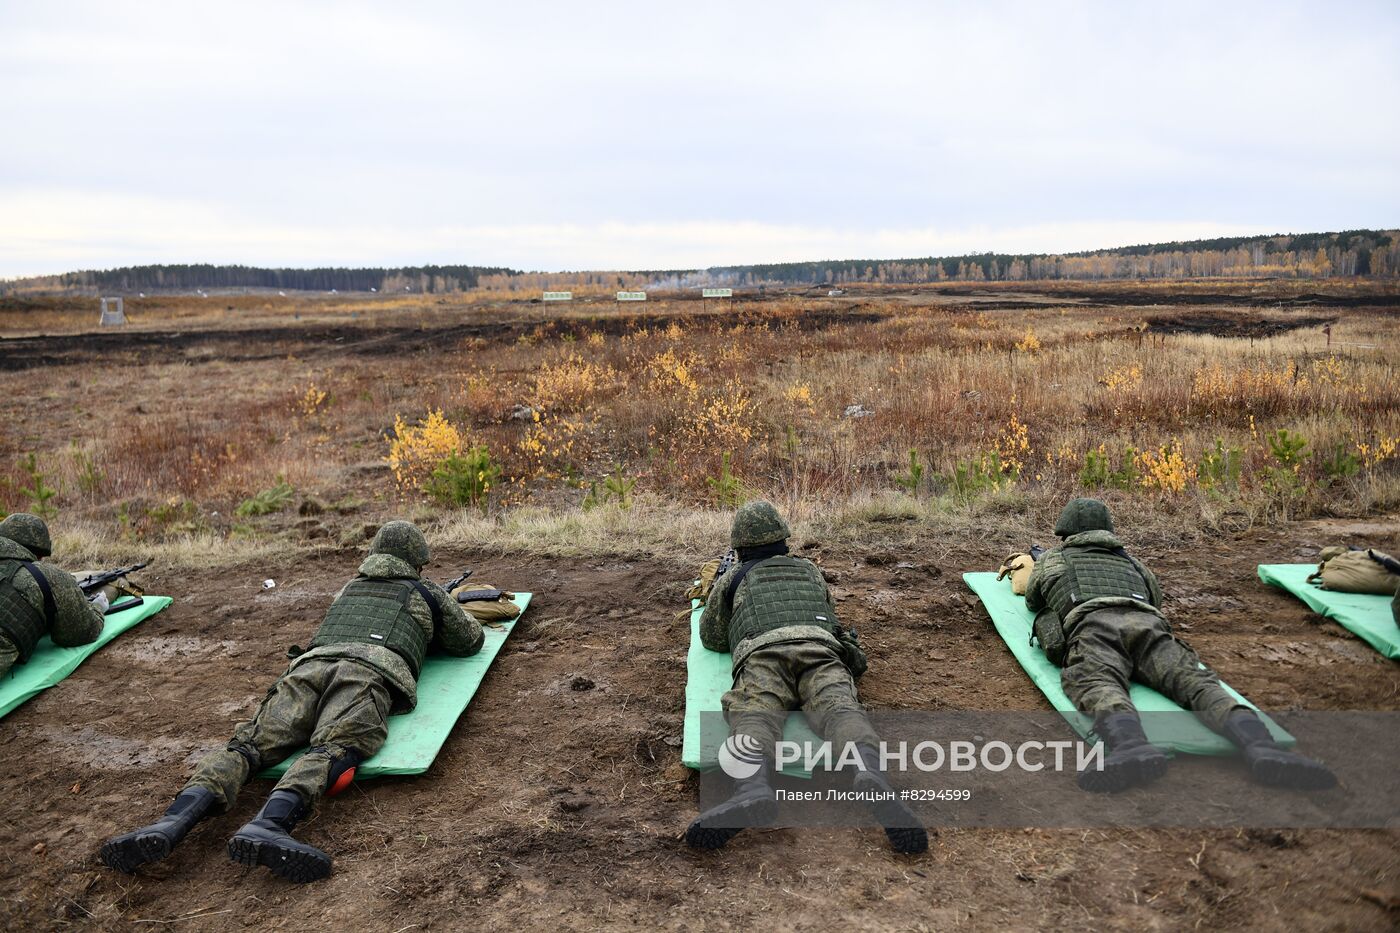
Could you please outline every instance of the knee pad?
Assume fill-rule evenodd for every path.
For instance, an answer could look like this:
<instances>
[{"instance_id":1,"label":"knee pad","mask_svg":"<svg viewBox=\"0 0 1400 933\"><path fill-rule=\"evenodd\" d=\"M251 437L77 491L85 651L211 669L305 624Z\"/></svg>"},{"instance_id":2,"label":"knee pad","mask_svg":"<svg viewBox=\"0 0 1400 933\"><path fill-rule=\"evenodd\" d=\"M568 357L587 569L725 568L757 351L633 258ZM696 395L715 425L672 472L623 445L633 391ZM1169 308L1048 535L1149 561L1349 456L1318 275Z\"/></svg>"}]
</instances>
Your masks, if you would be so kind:
<instances>
[{"instance_id":1,"label":"knee pad","mask_svg":"<svg viewBox=\"0 0 1400 933\"><path fill-rule=\"evenodd\" d=\"M310 753L324 753L331 759L327 777L326 796L335 796L347 789L353 781L358 765L364 761L366 756L352 749L340 749L334 746L320 746L310 749Z\"/></svg>"},{"instance_id":2,"label":"knee pad","mask_svg":"<svg viewBox=\"0 0 1400 933\"><path fill-rule=\"evenodd\" d=\"M226 745L227 750L232 751L242 756L246 761L249 768L248 779L257 774L261 769L262 757L258 750L236 739L231 741Z\"/></svg>"}]
</instances>

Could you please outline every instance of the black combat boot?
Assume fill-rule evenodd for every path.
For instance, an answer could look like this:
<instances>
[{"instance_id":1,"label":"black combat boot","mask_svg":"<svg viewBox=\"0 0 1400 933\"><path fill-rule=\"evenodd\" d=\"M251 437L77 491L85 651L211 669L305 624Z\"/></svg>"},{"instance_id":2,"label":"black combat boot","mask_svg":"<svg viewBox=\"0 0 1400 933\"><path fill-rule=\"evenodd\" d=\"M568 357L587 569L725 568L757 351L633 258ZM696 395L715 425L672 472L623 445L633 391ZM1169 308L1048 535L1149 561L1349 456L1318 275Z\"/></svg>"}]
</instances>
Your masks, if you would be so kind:
<instances>
[{"instance_id":1,"label":"black combat boot","mask_svg":"<svg viewBox=\"0 0 1400 933\"><path fill-rule=\"evenodd\" d=\"M1337 782L1334 773L1321 763L1300 754L1286 750L1275 742L1262 720L1254 712L1236 711L1229 715L1224 726L1224 734L1241 749L1253 779L1262 784L1301 790L1324 790L1335 786Z\"/></svg>"},{"instance_id":2,"label":"black combat boot","mask_svg":"<svg viewBox=\"0 0 1400 933\"><path fill-rule=\"evenodd\" d=\"M1089 769L1080 772L1077 781L1082 790L1098 793L1115 793L1156 780L1166 773L1169 759L1162 750L1148 742L1137 713L1120 711L1100 715L1096 720L1094 730L1107 748L1102 771Z\"/></svg>"},{"instance_id":3,"label":"black combat boot","mask_svg":"<svg viewBox=\"0 0 1400 933\"><path fill-rule=\"evenodd\" d=\"M128 874L143 865L165 858L188 833L192 827L207 815L216 799L211 791L202 787L188 787L180 792L159 820L153 824L110 839L101 847L100 856L109 867Z\"/></svg>"},{"instance_id":4,"label":"black combat boot","mask_svg":"<svg viewBox=\"0 0 1400 933\"><path fill-rule=\"evenodd\" d=\"M898 793L889 783L883 772L878 748L867 744L860 744L856 747L865 769L855 775L852 786L854 791L875 796L869 803L871 811L884 830L893 849L901 854L917 854L928 850L928 833L919 818L900 801Z\"/></svg>"},{"instance_id":5,"label":"black combat boot","mask_svg":"<svg viewBox=\"0 0 1400 933\"><path fill-rule=\"evenodd\" d=\"M274 790L258 814L228 840L228 852L230 859L246 866L263 865L280 877L293 882L304 883L328 877L333 863L327 853L291 837L290 832L305 813L306 807L300 795L292 790Z\"/></svg>"},{"instance_id":6,"label":"black combat boot","mask_svg":"<svg viewBox=\"0 0 1400 933\"><path fill-rule=\"evenodd\" d=\"M691 823L686 832L686 841L691 847L705 849L719 849L744 829L769 825L775 818L777 809L771 782L774 765L765 757L754 775L735 781L732 794L728 799L703 813Z\"/></svg>"}]
</instances>

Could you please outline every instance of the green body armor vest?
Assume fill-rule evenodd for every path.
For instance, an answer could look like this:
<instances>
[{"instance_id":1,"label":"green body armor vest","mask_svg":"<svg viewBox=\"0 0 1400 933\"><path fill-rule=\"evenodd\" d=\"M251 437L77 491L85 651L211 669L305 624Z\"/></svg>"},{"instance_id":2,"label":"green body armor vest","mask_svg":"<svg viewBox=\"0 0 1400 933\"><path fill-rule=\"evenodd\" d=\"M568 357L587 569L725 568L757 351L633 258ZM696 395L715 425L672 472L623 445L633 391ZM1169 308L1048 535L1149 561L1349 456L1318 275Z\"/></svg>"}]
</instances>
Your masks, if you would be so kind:
<instances>
[{"instance_id":1,"label":"green body armor vest","mask_svg":"<svg viewBox=\"0 0 1400 933\"><path fill-rule=\"evenodd\" d=\"M1112 549L1095 546L1065 546L1061 552L1066 569L1054 582L1047 596L1048 603L1062 621L1067 619L1074 608L1090 600L1111 597L1132 599L1150 605L1152 601L1147 581L1132 558L1121 548Z\"/></svg>"},{"instance_id":2,"label":"green body armor vest","mask_svg":"<svg viewBox=\"0 0 1400 933\"><path fill-rule=\"evenodd\" d=\"M798 625L818 626L837 636L842 629L826 597L826 588L818 570L807 561L785 556L773 556L753 565L743 578L733 596L742 591L743 601L734 600L729 629L729 643L731 652L745 639L779 628Z\"/></svg>"},{"instance_id":3,"label":"green body armor vest","mask_svg":"<svg viewBox=\"0 0 1400 933\"><path fill-rule=\"evenodd\" d=\"M42 579L42 573L32 564L13 559L0 562L0 632L6 635L16 648L19 662L27 662L38 642L51 627L55 613L52 596L47 581ZM45 593L45 611L37 610L22 594L14 582L16 576L22 569L32 575Z\"/></svg>"},{"instance_id":4,"label":"green body armor vest","mask_svg":"<svg viewBox=\"0 0 1400 933\"><path fill-rule=\"evenodd\" d=\"M431 639L408 608L411 597L416 593L423 597L431 610L437 609L430 593L418 581L406 579L358 578L349 583L339 598L335 600L310 644L312 648L341 643L363 643L387 648L398 654L407 662L414 677L418 677Z\"/></svg>"}]
</instances>

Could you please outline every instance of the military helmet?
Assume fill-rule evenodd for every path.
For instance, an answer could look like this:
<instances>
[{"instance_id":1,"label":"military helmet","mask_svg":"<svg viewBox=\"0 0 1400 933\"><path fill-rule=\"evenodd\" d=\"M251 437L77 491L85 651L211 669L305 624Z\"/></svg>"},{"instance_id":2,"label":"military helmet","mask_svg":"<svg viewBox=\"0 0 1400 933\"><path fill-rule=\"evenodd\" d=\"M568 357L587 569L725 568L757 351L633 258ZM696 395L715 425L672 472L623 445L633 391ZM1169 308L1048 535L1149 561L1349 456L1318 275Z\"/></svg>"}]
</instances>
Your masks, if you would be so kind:
<instances>
[{"instance_id":1,"label":"military helmet","mask_svg":"<svg viewBox=\"0 0 1400 933\"><path fill-rule=\"evenodd\" d=\"M1114 531L1114 526L1108 507L1101 500L1089 498L1075 498L1064 507L1053 532L1062 538L1093 530Z\"/></svg>"},{"instance_id":2,"label":"military helmet","mask_svg":"<svg viewBox=\"0 0 1400 933\"><path fill-rule=\"evenodd\" d=\"M40 558L46 558L52 554L52 544L50 534L46 523L36 515L25 513L15 513L0 521L0 536L13 540Z\"/></svg>"},{"instance_id":3,"label":"military helmet","mask_svg":"<svg viewBox=\"0 0 1400 933\"><path fill-rule=\"evenodd\" d=\"M370 554L387 554L401 559L417 569L424 567L430 560L429 545L421 532L412 522L396 520L384 524L375 535L370 547Z\"/></svg>"},{"instance_id":4,"label":"military helmet","mask_svg":"<svg viewBox=\"0 0 1400 933\"><path fill-rule=\"evenodd\" d=\"M787 539L791 534L789 527L772 503L764 500L759 500L742 505L736 513L731 531L731 547L736 549L751 548L774 543Z\"/></svg>"}]
</instances>

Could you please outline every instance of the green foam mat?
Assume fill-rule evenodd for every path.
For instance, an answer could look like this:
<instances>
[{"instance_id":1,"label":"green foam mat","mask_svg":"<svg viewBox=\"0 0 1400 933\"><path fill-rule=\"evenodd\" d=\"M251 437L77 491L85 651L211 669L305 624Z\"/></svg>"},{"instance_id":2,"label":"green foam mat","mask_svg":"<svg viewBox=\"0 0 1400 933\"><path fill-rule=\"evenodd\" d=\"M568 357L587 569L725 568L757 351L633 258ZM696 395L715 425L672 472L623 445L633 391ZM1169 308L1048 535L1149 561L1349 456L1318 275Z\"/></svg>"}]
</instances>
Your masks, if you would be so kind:
<instances>
[{"instance_id":1,"label":"green foam mat","mask_svg":"<svg viewBox=\"0 0 1400 933\"><path fill-rule=\"evenodd\" d=\"M1092 729L1092 717L1077 710L1061 688L1060 669L1050 661L1041 648L1030 644L1034 616L1026 607L1024 598L1012 592L1009 578L999 581L995 572L964 573L963 579L982 601L992 619L998 633L1036 686L1079 734L1088 737ZM1238 752L1231 742L1203 725L1194 715L1160 693L1142 684L1135 683L1130 686L1130 699L1144 716L1144 730L1153 744L1171 752L1201 755L1230 755ZM1279 743L1290 747L1296 743L1294 738L1261 712L1261 717ZM1256 709L1253 704L1222 681L1222 686L1242 703ZM1177 713L1166 717L1161 713Z\"/></svg>"},{"instance_id":2,"label":"green foam mat","mask_svg":"<svg viewBox=\"0 0 1400 933\"><path fill-rule=\"evenodd\" d=\"M95 642L85 645L67 648L56 646L47 635L39 641L29 660L23 664L17 664L0 679L0 719L42 691L59 683L85 660L119 635L169 606L173 599L165 596L146 596L140 605L106 616L102 632Z\"/></svg>"},{"instance_id":3,"label":"green foam mat","mask_svg":"<svg viewBox=\"0 0 1400 933\"><path fill-rule=\"evenodd\" d=\"M480 651L469 657L453 657L434 653L425 660L417 685L418 704L413 711L389 717L387 742L378 753L358 766L355 780L391 775L412 775L426 772L475 694L488 670L510 633L523 616L532 598L532 593L517 593L513 600L522 608L519 616L498 628L484 627L485 640ZM261 777L278 778L304 750L261 772Z\"/></svg>"},{"instance_id":4,"label":"green foam mat","mask_svg":"<svg viewBox=\"0 0 1400 933\"><path fill-rule=\"evenodd\" d=\"M1264 582L1281 588L1295 595L1313 610L1358 636L1387 658L1400 660L1400 631L1392 612L1392 596L1348 593L1326 590L1308 582L1307 577L1316 570L1316 564L1267 564L1258 566L1258 575Z\"/></svg>"},{"instance_id":5,"label":"green foam mat","mask_svg":"<svg viewBox=\"0 0 1400 933\"><path fill-rule=\"evenodd\" d=\"M733 685L731 653L710 651L701 643L699 623L704 604L694 599L691 614L691 638L687 661L686 701L683 734L682 760L687 767L699 770L710 770L718 766L717 753L729 734L721 715L704 715L722 712L721 697ZM803 715L799 713L788 717L784 732L784 740L816 745L820 742ZM781 772L787 776L810 777L811 773L794 763L782 767Z\"/></svg>"}]
</instances>

